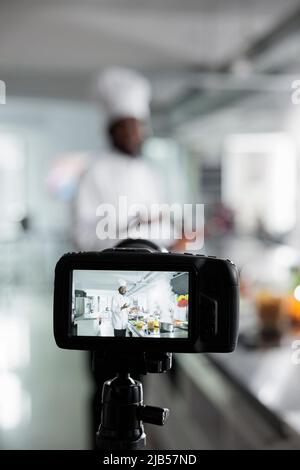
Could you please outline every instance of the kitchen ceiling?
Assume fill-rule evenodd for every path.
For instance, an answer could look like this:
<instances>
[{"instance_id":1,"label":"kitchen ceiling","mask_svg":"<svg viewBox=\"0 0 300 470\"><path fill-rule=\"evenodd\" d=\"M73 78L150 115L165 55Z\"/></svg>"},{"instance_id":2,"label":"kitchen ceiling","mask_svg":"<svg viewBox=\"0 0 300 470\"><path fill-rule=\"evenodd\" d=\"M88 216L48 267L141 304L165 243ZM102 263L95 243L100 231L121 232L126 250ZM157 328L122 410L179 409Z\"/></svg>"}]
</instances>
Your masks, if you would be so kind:
<instances>
[{"instance_id":1,"label":"kitchen ceiling","mask_svg":"<svg viewBox=\"0 0 300 470\"><path fill-rule=\"evenodd\" d=\"M219 1L213 0L207 1L189 0L184 2L166 0L156 1L101 1L88 0L84 2L68 0L54 1L49 0L37 1L29 0L22 2L11 0L3 0L0 9L0 62L1 70L7 68L42 71L55 69L62 72L71 71L91 71L112 63L124 64L143 69L151 69L201 65L201 63L215 65L231 57L252 40L269 29L283 16L298 4L296 0L255 0L248 3L235 0Z\"/></svg>"},{"instance_id":2,"label":"kitchen ceiling","mask_svg":"<svg viewBox=\"0 0 300 470\"><path fill-rule=\"evenodd\" d=\"M216 69L223 63L236 56L256 39L268 31L298 5L298 0L253 0L249 2L234 0L184 0L147 0L88 0L84 2L76 0L29 0L22 2L15 0L2 0L0 7L0 74L15 93L40 94L64 95L85 94L97 70L111 64L131 66L150 74L169 72L178 73L191 70Z\"/></svg>"},{"instance_id":3,"label":"kitchen ceiling","mask_svg":"<svg viewBox=\"0 0 300 470\"><path fill-rule=\"evenodd\" d=\"M117 290L120 284L120 280L126 280L128 287L132 286L148 273L145 271L118 271L84 270L78 270L74 272L74 278L75 288L78 289L89 290L89 289L112 290L118 291Z\"/></svg>"},{"instance_id":4,"label":"kitchen ceiling","mask_svg":"<svg viewBox=\"0 0 300 470\"><path fill-rule=\"evenodd\" d=\"M150 281L152 282L160 278L168 278L176 273L157 271L136 271L98 270L75 270L73 274L75 289L90 290L98 289L103 290L112 290L116 291L120 285L120 280L125 280L129 291L135 286L135 293L137 290L135 284L139 283L141 287Z\"/></svg>"}]
</instances>

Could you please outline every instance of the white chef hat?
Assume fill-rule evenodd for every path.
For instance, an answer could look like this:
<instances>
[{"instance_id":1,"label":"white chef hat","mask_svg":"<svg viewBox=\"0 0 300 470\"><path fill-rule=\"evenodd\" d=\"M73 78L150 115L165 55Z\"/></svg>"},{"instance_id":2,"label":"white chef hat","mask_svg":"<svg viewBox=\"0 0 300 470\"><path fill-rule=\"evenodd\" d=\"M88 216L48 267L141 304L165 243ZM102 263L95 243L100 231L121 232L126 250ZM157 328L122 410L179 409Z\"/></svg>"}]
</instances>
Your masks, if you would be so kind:
<instances>
[{"instance_id":1,"label":"white chef hat","mask_svg":"<svg viewBox=\"0 0 300 470\"><path fill-rule=\"evenodd\" d=\"M112 67L99 74L97 84L98 93L105 111L108 123L120 118L131 117L141 120L145 120L149 117L150 113L151 88L148 80L134 71L126 68L116 67Z\"/></svg>"},{"instance_id":2,"label":"white chef hat","mask_svg":"<svg viewBox=\"0 0 300 470\"><path fill-rule=\"evenodd\" d=\"M123 279L119 279L118 284L119 287L127 287L127 282Z\"/></svg>"}]
</instances>

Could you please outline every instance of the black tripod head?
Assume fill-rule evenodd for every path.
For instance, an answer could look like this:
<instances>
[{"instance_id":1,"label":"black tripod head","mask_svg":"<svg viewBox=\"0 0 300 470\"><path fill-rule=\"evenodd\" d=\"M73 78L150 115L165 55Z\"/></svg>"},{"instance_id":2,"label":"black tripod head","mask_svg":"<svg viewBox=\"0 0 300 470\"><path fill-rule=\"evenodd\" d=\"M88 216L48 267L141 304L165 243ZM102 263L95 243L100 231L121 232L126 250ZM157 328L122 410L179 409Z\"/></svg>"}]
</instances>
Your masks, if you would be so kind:
<instances>
[{"instance_id":1,"label":"black tripod head","mask_svg":"<svg viewBox=\"0 0 300 470\"><path fill-rule=\"evenodd\" d=\"M155 358L150 356L148 359L142 355L138 357L124 356L120 359L110 357L111 367L119 369L114 378L105 382L102 391L102 400L101 423L96 437L97 449L126 450L135 450L144 448L146 444L146 435L144 429L144 423L160 425L164 425L169 415L169 409L144 405L143 400L143 390L142 383L138 380L133 379L130 375L129 370L139 371L144 374L148 372L164 372L171 368L171 353L164 356Z\"/></svg>"}]
</instances>

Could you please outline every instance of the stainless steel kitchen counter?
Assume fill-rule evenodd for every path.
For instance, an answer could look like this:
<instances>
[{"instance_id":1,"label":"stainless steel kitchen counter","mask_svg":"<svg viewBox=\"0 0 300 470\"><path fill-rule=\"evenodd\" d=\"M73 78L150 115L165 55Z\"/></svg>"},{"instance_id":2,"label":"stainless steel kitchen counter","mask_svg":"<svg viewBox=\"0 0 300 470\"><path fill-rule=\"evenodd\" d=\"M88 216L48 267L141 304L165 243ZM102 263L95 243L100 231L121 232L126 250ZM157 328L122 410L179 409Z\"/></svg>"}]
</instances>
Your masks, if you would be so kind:
<instances>
[{"instance_id":1,"label":"stainless steel kitchen counter","mask_svg":"<svg viewBox=\"0 0 300 470\"><path fill-rule=\"evenodd\" d=\"M240 345L234 353L228 354L211 354L208 356L211 361L230 378L247 393L253 396L260 404L277 417L284 421L296 431L300 434L300 365L293 364L292 359L293 350L290 343L280 347L275 347L263 350L249 350L245 349Z\"/></svg>"},{"instance_id":2,"label":"stainless steel kitchen counter","mask_svg":"<svg viewBox=\"0 0 300 470\"><path fill-rule=\"evenodd\" d=\"M295 365L292 361L293 350L292 346L294 338L290 337L284 339L279 347L270 347L263 349L249 349L239 345L234 353L228 354L211 354L207 357L223 372L267 410L291 426L300 434L300 365ZM274 243L268 243L249 237L227 237L220 239L219 244L212 243L208 250L208 254L215 254L233 259L240 268L258 281L260 279L268 279L270 283L276 285L276 280L284 285L288 271L288 267L299 262L299 251L288 246ZM244 333L252 329L258 319L253 306L245 300L241 299L240 333Z\"/></svg>"},{"instance_id":3,"label":"stainless steel kitchen counter","mask_svg":"<svg viewBox=\"0 0 300 470\"><path fill-rule=\"evenodd\" d=\"M187 331L177 328L177 331L172 333L161 333L158 335L147 335L143 334L142 330L137 328L129 322L128 323L128 329L135 335L141 337L150 338L148 337L155 338L186 338L187 336Z\"/></svg>"}]
</instances>

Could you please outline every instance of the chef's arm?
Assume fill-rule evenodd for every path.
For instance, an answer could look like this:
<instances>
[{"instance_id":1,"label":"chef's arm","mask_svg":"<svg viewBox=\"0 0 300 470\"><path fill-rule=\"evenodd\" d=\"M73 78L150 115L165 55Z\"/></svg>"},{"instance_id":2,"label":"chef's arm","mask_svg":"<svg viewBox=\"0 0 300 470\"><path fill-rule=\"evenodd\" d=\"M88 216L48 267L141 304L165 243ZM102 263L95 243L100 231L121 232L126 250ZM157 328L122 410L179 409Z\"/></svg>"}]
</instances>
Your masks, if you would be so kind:
<instances>
[{"instance_id":1,"label":"chef's arm","mask_svg":"<svg viewBox=\"0 0 300 470\"><path fill-rule=\"evenodd\" d=\"M103 240L99 239L97 235L97 224L99 221L99 217L97 217L96 212L97 208L105 198L94 178L93 172L91 170L84 174L81 178L76 195L73 202L71 236L77 248L86 251L99 251L111 247L115 244L115 240L111 240L107 239Z\"/></svg>"},{"instance_id":2,"label":"chef's arm","mask_svg":"<svg viewBox=\"0 0 300 470\"><path fill-rule=\"evenodd\" d=\"M187 230L184 226L183 221L170 218L170 214L161 212L155 217L153 219L140 217L139 221L140 223L140 237L149 239L161 246L173 251L184 251L191 242L195 246L196 246L203 241L204 233L204 224L201 225L194 230ZM156 230L153 230L152 233L156 233L161 236L154 238L147 236L151 231L151 226L156 226ZM169 237L163 236L161 234L169 234Z\"/></svg>"},{"instance_id":3,"label":"chef's arm","mask_svg":"<svg viewBox=\"0 0 300 470\"><path fill-rule=\"evenodd\" d=\"M170 221L170 217L161 213L155 217L151 219L150 218L146 219L141 216L138 220L139 225L138 229L138 233L140 238L148 239L160 246L168 249L172 249L178 245L178 244L182 244L182 237L180 228L175 221Z\"/></svg>"},{"instance_id":4,"label":"chef's arm","mask_svg":"<svg viewBox=\"0 0 300 470\"><path fill-rule=\"evenodd\" d=\"M126 300L123 305L122 304L121 310L129 308L131 306L131 302L128 300Z\"/></svg>"}]
</instances>

